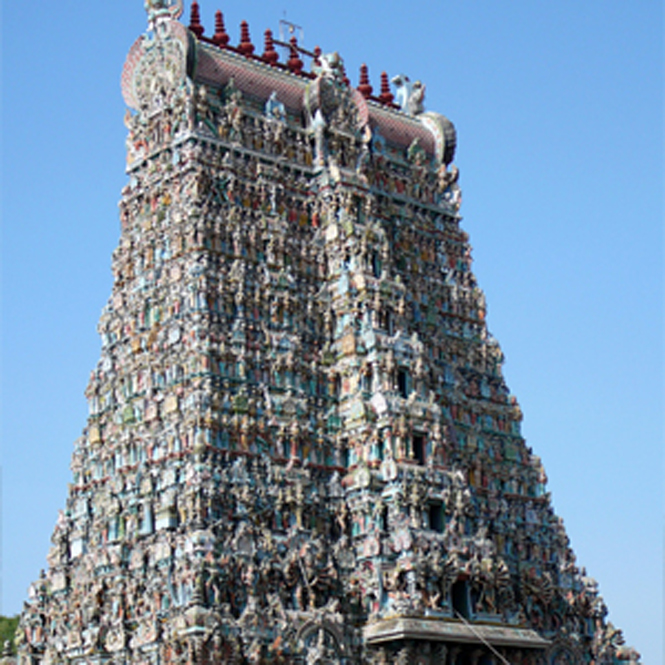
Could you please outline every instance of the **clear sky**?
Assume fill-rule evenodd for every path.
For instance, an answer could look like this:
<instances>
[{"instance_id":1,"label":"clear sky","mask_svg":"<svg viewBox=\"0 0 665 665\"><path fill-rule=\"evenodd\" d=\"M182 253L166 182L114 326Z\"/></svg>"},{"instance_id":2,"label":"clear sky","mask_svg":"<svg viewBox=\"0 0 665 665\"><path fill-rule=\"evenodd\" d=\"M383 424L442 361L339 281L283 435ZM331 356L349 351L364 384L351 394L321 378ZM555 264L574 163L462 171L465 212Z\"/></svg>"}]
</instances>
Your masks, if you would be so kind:
<instances>
[{"instance_id":1,"label":"clear sky","mask_svg":"<svg viewBox=\"0 0 665 665\"><path fill-rule=\"evenodd\" d=\"M447 115L456 124L465 227L474 248L474 268L489 305L488 324L505 352L507 383L522 405L526 440L544 460L556 511L563 517L580 563L598 580L612 620L651 665L663 662L663 196L663 6L655 0L520 0L316 2L251 0L222 4L201 0L202 21L211 34L215 9L222 8L233 44L239 42L239 21L247 19L258 50L262 50L262 32L285 18L304 27L305 46L339 51L355 84L359 65L366 61L376 90L381 72L405 73L427 85L426 107ZM146 24L142 0L55 2L17 0L2 4L2 366L2 612L18 613L28 586L44 566L51 532L66 495L72 446L86 422L87 406L82 393L101 349L95 323L111 289L110 256L120 235L116 205L124 182L124 107L118 84L125 55Z\"/></svg>"}]
</instances>

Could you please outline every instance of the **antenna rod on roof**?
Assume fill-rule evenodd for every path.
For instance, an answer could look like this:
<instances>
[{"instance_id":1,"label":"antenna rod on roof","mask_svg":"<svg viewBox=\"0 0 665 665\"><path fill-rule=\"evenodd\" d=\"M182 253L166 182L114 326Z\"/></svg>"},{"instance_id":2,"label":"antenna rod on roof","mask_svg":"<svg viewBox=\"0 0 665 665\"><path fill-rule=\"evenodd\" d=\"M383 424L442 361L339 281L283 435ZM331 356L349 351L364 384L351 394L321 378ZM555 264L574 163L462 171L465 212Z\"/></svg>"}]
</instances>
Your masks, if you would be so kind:
<instances>
[{"instance_id":1,"label":"antenna rod on roof","mask_svg":"<svg viewBox=\"0 0 665 665\"><path fill-rule=\"evenodd\" d=\"M280 20L279 27L280 41L286 42L289 41L290 36L296 36L300 44L304 44L304 29L300 26L289 21L285 18ZM286 11L284 11L284 16L286 16Z\"/></svg>"}]
</instances>

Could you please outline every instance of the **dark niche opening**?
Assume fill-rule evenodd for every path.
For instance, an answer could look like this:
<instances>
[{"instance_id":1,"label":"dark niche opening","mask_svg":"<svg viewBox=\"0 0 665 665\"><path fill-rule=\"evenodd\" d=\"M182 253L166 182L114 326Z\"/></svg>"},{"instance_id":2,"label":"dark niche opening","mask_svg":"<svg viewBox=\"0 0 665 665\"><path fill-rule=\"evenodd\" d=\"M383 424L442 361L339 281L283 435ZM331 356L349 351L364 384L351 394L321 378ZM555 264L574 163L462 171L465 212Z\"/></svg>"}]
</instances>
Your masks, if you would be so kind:
<instances>
[{"instance_id":1,"label":"dark niche opening","mask_svg":"<svg viewBox=\"0 0 665 665\"><path fill-rule=\"evenodd\" d=\"M465 580L461 580L454 583L451 590L453 612L456 617L460 616L466 619L470 619L470 612L469 591L467 582Z\"/></svg>"},{"instance_id":2,"label":"dark niche opening","mask_svg":"<svg viewBox=\"0 0 665 665\"><path fill-rule=\"evenodd\" d=\"M409 383L407 370L403 369L399 369L397 375L397 386L399 395L403 398L408 398L408 383Z\"/></svg>"},{"instance_id":3,"label":"dark niche opening","mask_svg":"<svg viewBox=\"0 0 665 665\"><path fill-rule=\"evenodd\" d=\"M414 435L412 440L413 452L413 457L416 462L420 465L425 465L425 437L420 434Z\"/></svg>"},{"instance_id":4,"label":"dark niche opening","mask_svg":"<svg viewBox=\"0 0 665 665\"><path fill-rule=\"evenodd\" d=\"M443 507L441 503L431 503L428 508L429 518L429 528L438 533L443 533L444 529L444 522Z\"/></svg>"}]
</instances>

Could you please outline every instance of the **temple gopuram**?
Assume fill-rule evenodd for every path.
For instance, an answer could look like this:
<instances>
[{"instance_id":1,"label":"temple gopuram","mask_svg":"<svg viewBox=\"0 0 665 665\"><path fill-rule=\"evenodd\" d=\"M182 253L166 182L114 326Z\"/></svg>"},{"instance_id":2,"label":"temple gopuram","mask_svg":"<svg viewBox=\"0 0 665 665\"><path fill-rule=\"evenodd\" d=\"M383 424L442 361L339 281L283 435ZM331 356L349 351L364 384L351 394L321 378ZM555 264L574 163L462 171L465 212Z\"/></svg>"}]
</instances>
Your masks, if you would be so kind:
<instances>
[{"instance_id":1,"label":"temple gopuram","mask_svg":"<svg viewBox=\"0 0 665 665\"><path fill-rule=\"evenodd\" d=\"M363 64L357 88L350 84L341 55L306 48L265 31L262 48L255 45L245 22L234 46L218 10L213 33L206 36L197 3L193 2L188 26L181 22L182 0L145 0L149 28L131 47L123 69L128 180L120 204L121 238L112 256L113 288L98 324L103 349L86 390L90 416L72 455L72 482L54 530L47 568L32 585L18 628L18 664L82 664L609 665L639 663L639 656L610 622L596 581L577 563L561 518L553 512L543 466L521 435L521 409L503 381L501 347L487 330L485 297L474 278L468 233L461 229L459 171L454 165L457 133L450 119L424 108L424 85L403 74L382 74L376 91Z\"/></svg>"}]
</instances>

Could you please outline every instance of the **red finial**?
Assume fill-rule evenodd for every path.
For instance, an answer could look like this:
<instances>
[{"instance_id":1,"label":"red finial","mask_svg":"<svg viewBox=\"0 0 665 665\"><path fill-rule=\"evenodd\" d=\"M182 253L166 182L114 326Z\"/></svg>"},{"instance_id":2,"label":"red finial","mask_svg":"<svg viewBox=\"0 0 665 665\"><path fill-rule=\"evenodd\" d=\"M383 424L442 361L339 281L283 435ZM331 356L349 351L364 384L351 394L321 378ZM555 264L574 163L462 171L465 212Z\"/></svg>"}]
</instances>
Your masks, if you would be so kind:
<instances>
[{"instance_id":1,"label":"red finial","mask_svg":"<svg viewBox=\"0 0 665 665\"><path fill-rule=\"evenodd\" d=\"M367 65L363 63L360 68L360 82L357 88L359 92L364 96L362 97L368 98L371 96L373 89L369 82L368 69Z\"/></svg>"},{"instance_id":2,"label":"red finial","mask_svg":"<svg viewBox=\"0 0 665 665\"><path fill-rule=\"evenodd\" d=\"M382 103L387 104L392 104L394 97L391 91L388 76L384 70L381 74L381 94L379 95L379 99Z\"/></svg>"},{"instance_id":3,"label":"red finial","mask_svg":"<svg viewBox=\"0 0 665 665\"><path fill-rule=\"evenodd\" d=\"M341 75L342 75L344 85L348 86L350 85L350 81L346 74L346 71L345 66L343 62L341 62L339 67Z\"/></svg>"},{"instance_id":4,"label":"red finial","mask_svg":"<svg viewBox=\"0 0 665 665\"><path fill-rule=\"evenodd\" d=\"M279 56L274 47L272 31L269 29L267 29L264 34L265 41L264 42L264 52L261 57L267 63L271 65L275 65L277 63Z\"/></svg>"},{"instance_id":5,"label":"red finial","mask_svg":"<svg viewBox=\"0 0 665 665\"><path fill-rule=\"evenodd\" d=\"M313 54L314 52L314 58L312 64L316 66L320 66L321 64L320 58L322 51L320 47L316 46L314 49Z\"/></svg>"},{"instance_id":6,"label":"red finial","mask_svg":"<svg viewBox=\"0 0 665 665\"><path fill-rule=\"evenodd\" d=\"M302 60L299 57L299 55L296 36L292 36L290 40L290 56L287 65L290 71L295 74L299 74L302 72L303 64Z\"/></svg>"},{"instance_id":7,"label":"red finial","mask_svg":"<svg viewBox=\"0 0 665 665\"><path fill-rule=\"evenodd\" d=\"M199 4L194 0L191 5L190 19L189 30L195 34L198 39L204 34L204 28L200 21L200 17Z\"/></svg>"},{"instance_id":8,"label":"red finial","mask_svg":"<svg viewBox=\"0 0 665 665\"><path fill-rule=\"evenodd\" d=\"M215 14L215 32L212 39L217 46L224 47L228 44L229 40L229 36L226 32L224 22L223 15L221 11L217 10Z\"/></svg>"},{"instance_id":9,"label":"red finial","mask_svg":"<svg viewBox=\"0 0 665 665\"><path fill-rule=\"evenodd\" d=\"M238 51L242 54L246 56L251 56L254 51L254 46L251 41L249 31L249 27L247 21L241 21L241 40L238 46Z\"/></svg>"}]
</instances>

